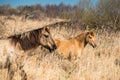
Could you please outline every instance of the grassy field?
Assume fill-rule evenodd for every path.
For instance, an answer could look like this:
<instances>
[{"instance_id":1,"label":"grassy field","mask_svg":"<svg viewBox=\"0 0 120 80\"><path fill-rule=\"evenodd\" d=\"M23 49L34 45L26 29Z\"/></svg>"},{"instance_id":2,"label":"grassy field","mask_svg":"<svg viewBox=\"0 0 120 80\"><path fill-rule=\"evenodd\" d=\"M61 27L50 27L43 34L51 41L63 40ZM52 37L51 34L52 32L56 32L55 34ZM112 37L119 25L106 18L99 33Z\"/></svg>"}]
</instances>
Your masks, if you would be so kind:
<instances>
[{"instance_id":1,"label":"grassy field","mask_svg":"<svg viewBox=\"0 0 120 80\"><path fill-rule=\"evenodd\" d=\"M109 33L105 31L96 31L96 36L97 48L93 49L90 45L87 45L83 52L80 59L74 62L71 62L66 59L62 59L58 54L57 56L57 51L50 53L46 50L42 48L41 47L41 46L36 49L31 51L29 56L25 61L24 69L27 74L27 76L28 80L120 80L120 32L111 32ZM78 34L82 32L81 30L74 30L71 34L71 30L64 28L64 25L62 28L54 27L51 28L51 31L54 38L68 38L73 37ZM7 69L1 69L0 72L0 80L7 80ZM18 75L19 70L17 70L14 76L14 80L20 80L21 76L20 78L19 73ZM0 44L1 46L2 44L2 43Z\"/></svg>"}]
</instances>

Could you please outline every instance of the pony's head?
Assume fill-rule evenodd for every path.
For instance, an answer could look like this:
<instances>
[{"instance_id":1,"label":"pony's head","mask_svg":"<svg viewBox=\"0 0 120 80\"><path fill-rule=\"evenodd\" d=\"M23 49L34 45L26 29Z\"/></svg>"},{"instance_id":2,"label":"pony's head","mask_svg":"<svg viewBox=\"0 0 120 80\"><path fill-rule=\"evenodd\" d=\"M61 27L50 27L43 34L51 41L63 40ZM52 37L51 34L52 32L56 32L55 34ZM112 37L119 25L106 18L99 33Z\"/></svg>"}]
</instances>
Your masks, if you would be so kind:
<instances>
[{"instance_id":1,"label":"pony's head","mask_svg":"<svg viewBox=\"0 0 120 80\"><path fill-rule=\"evenodd\" d=\"M86 35L86 42L88 43L94 48L97 46L95 40L95 36L94 32L90 31L91 32L87 32Z\"/></svg>"},{"instance_id":2,"label":"pony's head","mask_svg":"<svg viewBox=\"0 0 120 80\"><path fill-rule=\"evenodd\" d=\"M36 47L40 45L48 49L50 52L55 50L57 48L55 43L52 37L48 28L44 27L45 28L41 28L36 30L26 32L22 34L12 36L8 37L11 38L11 43L14 43L15 47L17 44L20 44L18 47L24 50L29 50Z\"/></svg>"},{"instance_id":3,"label":"pony's head","mask_svg":"<svg viewBox=\"0 0 120 80\"><path fill-rule=\"evenodd\" d=\"M39 36L39 43L46 48L49 49L50 52L54 51L57 47L54 41L48 28L46 27L45 27L41 29L41 34Z\"/></svg>"}]
</instances>

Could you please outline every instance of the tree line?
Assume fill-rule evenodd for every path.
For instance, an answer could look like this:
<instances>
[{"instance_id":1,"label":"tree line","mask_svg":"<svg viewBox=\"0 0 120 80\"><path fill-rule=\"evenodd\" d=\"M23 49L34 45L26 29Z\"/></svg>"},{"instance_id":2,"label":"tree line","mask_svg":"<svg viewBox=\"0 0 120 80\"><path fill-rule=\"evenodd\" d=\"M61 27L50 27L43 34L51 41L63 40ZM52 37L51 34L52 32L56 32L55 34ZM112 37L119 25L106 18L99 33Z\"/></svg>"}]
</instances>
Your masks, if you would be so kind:
<instances>
[{"instance_id":1,"label":"tree line","mask_svg":"<svg viewBox=\"0 0 120 80\"><path fill-rule=\"evenodd\" d=\"M29 6L27 5L15 7L16 8L9 6L11 5L6 5L0 6L0 15L15 15L19 16L28 15L33 15L43 17L50 17L54 18L58 17L60 18L71 19L73 23L78 24L77 26L79 26L79 24L83 26L86 26L90 28L96 28L100 29L104 28L109 29L120 30L120 4L119 6L120 0L97 0L97 2L93 4L93 0L80 0L77 4L73 6L69 5L65 5L64 3L60 3L59 5L50 5L48 4L44 6L42 6L39 4Z\"/></svg>"}]
</instances>

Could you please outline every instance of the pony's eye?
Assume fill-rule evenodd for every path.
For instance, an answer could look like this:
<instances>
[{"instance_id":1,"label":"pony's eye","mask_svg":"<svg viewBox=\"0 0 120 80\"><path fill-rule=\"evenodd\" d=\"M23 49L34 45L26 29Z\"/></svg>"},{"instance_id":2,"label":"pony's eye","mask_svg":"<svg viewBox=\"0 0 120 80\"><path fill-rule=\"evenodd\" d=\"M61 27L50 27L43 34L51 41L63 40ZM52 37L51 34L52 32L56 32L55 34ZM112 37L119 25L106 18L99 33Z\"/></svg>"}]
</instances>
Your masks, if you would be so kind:
<instances>
[{"instance_id":1,"label":"pony's eye","mask_svg":"<svg viewBox=\"0 0 120 80\"><path fill-rule=\"evenodd\" d=\"M93 37L89 36L90 39Z\"/></svg>"},{"instance_id":2,"label":"pony's eye","mask_svg":"<svg viewBox=\"0 0 120 80\"><path fill-rule=\"evenodd\" d=\"M48 35L45 35L46 38L48 38Z\"/></svg>"}]
</instances>

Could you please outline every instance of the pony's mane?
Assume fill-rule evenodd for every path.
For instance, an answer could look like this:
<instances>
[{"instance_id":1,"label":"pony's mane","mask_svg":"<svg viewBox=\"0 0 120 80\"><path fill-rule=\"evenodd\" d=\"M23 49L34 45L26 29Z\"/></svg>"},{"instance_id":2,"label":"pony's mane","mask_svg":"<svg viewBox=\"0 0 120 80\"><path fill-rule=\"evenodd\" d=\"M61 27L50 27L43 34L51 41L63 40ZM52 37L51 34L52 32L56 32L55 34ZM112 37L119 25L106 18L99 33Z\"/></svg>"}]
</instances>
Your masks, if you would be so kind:
<instances>
[{"instance_id":1,"label":"pony's mane","mask_svg":"<svg viewBox=\"0 0 120 80\"><path fill-rule=\"evenodd\" d=\"M41 29L39 29L31 31L21 34L8 37L10 38L10 42L15 46L17 46L19 43L19 46L18 47L26 51L26 50L30 50L29 49L37 47L39 44L38 45L39 36L41 33Z\"/></svg>"},{"instance_id":2,"label":"pony's mane","mask_svg":"<svg viewBox=\"0 0 120 80\"><path fill-rule=\"evenodd\" d=\"M77 40L82 42L83 41L85 40L85 37L88 36L86 35L90 33L93 37L94 35L95 34L91 31L87 31L85 32L84 32L76 36L75 39L77 39Z\"/></svg>"},{"instance_id":3,"label":"pony's mane","mask_svg":"<svg viewBox=\"0 0 120 80\"><path fill-rule=\"evenodd\" d=\"M82 42L83 41L85 37L88 32L84 32L80 34L75 37L75 39Z\"/></svg>"}]
</instances>

